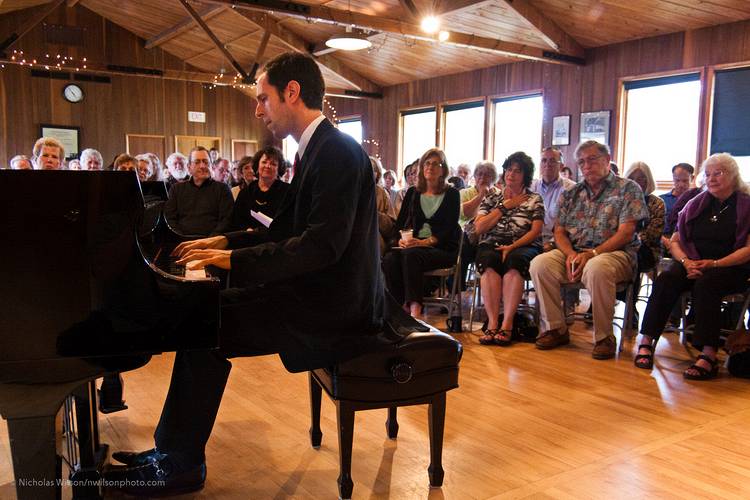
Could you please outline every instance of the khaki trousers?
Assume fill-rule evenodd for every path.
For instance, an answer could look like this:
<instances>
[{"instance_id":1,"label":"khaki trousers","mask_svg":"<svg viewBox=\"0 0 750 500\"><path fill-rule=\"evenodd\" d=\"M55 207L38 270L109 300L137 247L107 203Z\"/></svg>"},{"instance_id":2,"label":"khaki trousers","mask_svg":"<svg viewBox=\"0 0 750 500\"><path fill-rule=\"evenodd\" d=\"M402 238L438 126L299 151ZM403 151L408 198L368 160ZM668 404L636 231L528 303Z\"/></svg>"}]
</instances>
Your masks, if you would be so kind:
<instances>
[{"instance_id":1,"label":"khaki trousers","mask_svg":"<svg viewBox=\"0 0 750 500\"><path fill-rule=\"evenodd\" d=\"M598 255L589 260L583 270L581 281L592 297L594 329L594 340L598 342L613 335L613 322L617 283L632 280L632 269L630 259L625 251L616 251ZM537 256L531 263L530 272L540 305L541 319L541 331L564 328L565 320L561 297L561 284L569 283L565 266L566 257L560 250L556 249Z\"/></svg>"}]
</instances>

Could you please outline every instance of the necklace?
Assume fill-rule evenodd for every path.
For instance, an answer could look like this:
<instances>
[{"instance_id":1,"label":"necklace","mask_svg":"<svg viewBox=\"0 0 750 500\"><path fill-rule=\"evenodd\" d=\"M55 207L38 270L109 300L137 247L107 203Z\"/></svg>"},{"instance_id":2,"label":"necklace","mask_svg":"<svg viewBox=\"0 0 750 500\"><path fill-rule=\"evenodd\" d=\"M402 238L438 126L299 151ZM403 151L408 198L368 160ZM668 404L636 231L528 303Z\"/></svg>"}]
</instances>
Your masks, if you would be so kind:
<instances>
[{"instance_id":1,"label":"necklace","mask_svg":"<svg viewBox=\"0 0 750 500\"><path fill-rule=\"evenodd\" d=\"M729 208L730 204L726 204L718 213L714 213L710 219L709 219L711 223L715 223L718 221L718 217L725 211Z\"/></svg>"}]
</instances>

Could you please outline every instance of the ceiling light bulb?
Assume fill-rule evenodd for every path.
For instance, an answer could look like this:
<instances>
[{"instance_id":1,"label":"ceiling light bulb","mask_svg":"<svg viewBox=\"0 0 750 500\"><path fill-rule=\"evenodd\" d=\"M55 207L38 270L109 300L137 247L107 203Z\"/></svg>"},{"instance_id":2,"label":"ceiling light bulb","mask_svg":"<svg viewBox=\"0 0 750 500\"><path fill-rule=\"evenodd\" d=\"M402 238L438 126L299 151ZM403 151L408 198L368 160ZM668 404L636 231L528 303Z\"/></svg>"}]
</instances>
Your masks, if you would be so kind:
<instances>
[{"instance_id":1,"label":"ceiling light bulb","mask_svg":"<svg viewBox=\"0 0 750 500\"><path fill-rule=\"evenodd\" d=\"M448 40L450 35L448 31L442 30L441 30L438 35L438 37L439 41L444 42Z\"/></svg>"},{"instance_id":2,"label":"ceiling light bulb","mask_svg":"<svg viewBox=\"0 0 750 500\"><path fill-rule=\"evenodd\" d=\"M437 32L440 26L440 23L438 18L434 16L426 16L421 22L421 27L424 32L429 33L433 33Z\"/></svg>"}]
</instances>

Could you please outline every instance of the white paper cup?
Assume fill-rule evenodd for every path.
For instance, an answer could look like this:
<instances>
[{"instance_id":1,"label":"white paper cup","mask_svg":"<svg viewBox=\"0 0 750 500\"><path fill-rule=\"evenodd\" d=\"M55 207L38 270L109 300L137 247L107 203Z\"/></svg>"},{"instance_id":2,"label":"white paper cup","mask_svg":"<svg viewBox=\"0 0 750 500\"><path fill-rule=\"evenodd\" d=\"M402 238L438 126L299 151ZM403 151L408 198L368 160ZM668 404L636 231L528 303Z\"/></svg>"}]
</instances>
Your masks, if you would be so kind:
<instances>
[{"instance_id":1,"label":"white paper cup","mask_svg":"<svg viewBox=\"0 0 750 500\"><path fill-rule=\"evenodd\" d=\"M413 230L401 230L400 233L401 234L401 238L403 241L407 242L413 239Z\"/></svg>"}]
</instances>

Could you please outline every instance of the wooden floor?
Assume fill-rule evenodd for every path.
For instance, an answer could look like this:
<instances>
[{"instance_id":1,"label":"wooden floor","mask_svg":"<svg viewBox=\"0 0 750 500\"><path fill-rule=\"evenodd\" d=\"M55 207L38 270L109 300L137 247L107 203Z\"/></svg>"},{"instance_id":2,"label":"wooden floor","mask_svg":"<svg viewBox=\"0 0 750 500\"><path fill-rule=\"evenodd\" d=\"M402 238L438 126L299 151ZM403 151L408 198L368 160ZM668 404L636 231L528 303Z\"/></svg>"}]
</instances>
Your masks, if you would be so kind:
<instances>
[{"instance_id":1,"label":"wooden floor","mask_svg":"<svg viewBox=\"0 0 750 500\"><path fill-rule=\"evenodd\" d=\"M720 378L707 382L685 382L680 373L689 365L690 355L674 334L665 336L659 345L656 368L650 372L633 367L634 339L627 339L618 359L598 362L590 358L591 332L581 321L574 325L571 345L551 351L537 351L532 344L516 344L507 348L479 346L475 333L457 334L465 348L460 377L460 388L449 393L444 453L445 482L441 489L429 489L426 469L429 462L426 407L401 408L399 440L389 441L384 433L385 410L357 413L353 457L354 498L431 499L544 498L750 498L750 381L730 377L723 369ZM276 356L236 359L207 454L208 478L204 491L180 498L233 499L316 499L337 497L338 456L334 407L324 398L322 412L323 446L317 451L308 446L309 415L306 374L287 374ZM166 392L173 355L158 356L143 369L125 374L128 411L102 417L102 436L113 449L147 449L153 445L152 434ZM6 428L0 429L0 498L14 498ZM444 317L430 318L439 326ZM108 498L124 498L112 492Z\"/></svg>"}]
</instances>

